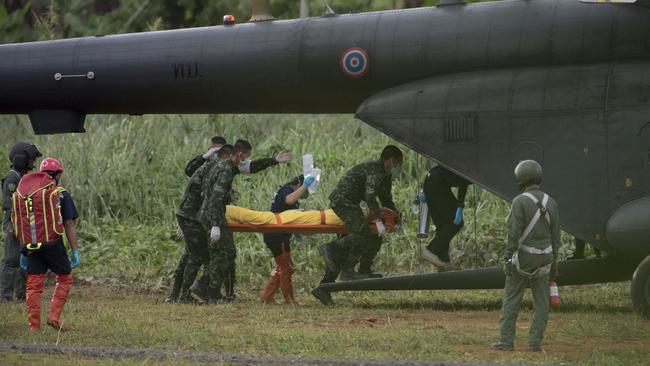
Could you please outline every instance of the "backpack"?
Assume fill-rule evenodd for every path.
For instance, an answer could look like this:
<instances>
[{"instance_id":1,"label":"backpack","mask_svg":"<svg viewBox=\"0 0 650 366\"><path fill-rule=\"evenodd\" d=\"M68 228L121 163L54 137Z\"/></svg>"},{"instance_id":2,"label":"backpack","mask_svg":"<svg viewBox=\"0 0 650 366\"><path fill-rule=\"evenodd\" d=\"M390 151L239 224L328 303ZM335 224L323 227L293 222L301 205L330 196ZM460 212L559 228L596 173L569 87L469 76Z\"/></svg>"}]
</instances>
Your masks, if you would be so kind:
<instances>
[{"instance_id":1,"label":"backpack","mask_svg":"<svg viewBox=\"0 0 650 366\"><path fill-rule=\"evenodd\" d=\"M61 212L61 195L65 190L57 185L55 180L48 174L39 172L24 175L12 197L12 214L11 219L14 230L14 234L21 244L25 245L28 250L38 250L42 245L61 238L64 233L63 222Z\"/></svg>"}]
</instances>

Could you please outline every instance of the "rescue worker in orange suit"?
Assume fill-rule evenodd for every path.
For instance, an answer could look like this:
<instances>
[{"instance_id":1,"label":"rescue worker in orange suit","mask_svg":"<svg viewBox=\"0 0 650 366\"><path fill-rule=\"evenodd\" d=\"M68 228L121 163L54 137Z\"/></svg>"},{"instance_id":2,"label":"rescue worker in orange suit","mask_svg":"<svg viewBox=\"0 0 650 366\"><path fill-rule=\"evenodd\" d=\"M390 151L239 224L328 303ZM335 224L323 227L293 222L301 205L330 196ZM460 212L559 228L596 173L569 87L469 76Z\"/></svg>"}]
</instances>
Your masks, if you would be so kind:
<instances>
[{"instance_id":1,"label":"rescue worker in orange suit","mask_svg":"<svg viewBox=\"0 0 650 366\"><path fill-rule=\"evenodd\" d=\"M71 274L71 269L79 266L80 260L77 246L75 220L79 217L73 200L69 192L63 190L60 197L60 205L65 235L72 251L72 259L69 260L62 237L44 244L37 250L27 250L24 246L21 257L21 265L28 273L27 278L26 299L29 327L30 332L40 332L41 316L40 307L45 278L48 270L56 274L56 286L50 304L50 310L47 320L47 324L59 331L66 331L70 329L61 321L61 315L74 279ZM49 174L59 185L64 169L60 162L51 158L46 158L41 162L40 171Z\"/></svg>"},{"instance_id":2,"label":"rescue worker in orange suit","mask_svg":"<svg viewBox=\"0 0 650 366\"><path fill-rule=\"evenodd\" d=\"M279 288L282 292L285 304L302 305L295 300L293 289L292 278L294 271L290 245L292 234L264 234L264 242L273 254L276 265L271 278L261 296L260 300L262 303L275 304L274 296ZM298 200L302 198L307 198L309 194L308 187L314 182L315 178L311 176L305 177L302 175L296 177L290 182L280 188L274 196L271 207L271 212L276 213L280 213L289 210L294 210L299 208Z\"/></svg>"}]
</instances>

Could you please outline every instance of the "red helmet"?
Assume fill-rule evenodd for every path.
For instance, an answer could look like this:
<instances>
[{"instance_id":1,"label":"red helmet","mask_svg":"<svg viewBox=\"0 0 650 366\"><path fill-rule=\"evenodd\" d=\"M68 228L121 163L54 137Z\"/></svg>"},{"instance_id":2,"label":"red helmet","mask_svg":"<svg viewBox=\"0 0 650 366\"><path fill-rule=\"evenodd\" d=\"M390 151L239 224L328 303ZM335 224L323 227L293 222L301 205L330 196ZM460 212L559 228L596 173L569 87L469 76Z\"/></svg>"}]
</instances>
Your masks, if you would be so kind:
<instances>
[{"instance_id":1,"label":"red helmet","mask_svg":"<svg viewBox=\"0 0 650 366\"><path fill-rule=\"evenodd\" d=\"M62 172L65 170L64 169L61 163L57 160L53 158L46 158L41 161L39 172L43 172L50 173Z\"/></svg>"}]
</instances>

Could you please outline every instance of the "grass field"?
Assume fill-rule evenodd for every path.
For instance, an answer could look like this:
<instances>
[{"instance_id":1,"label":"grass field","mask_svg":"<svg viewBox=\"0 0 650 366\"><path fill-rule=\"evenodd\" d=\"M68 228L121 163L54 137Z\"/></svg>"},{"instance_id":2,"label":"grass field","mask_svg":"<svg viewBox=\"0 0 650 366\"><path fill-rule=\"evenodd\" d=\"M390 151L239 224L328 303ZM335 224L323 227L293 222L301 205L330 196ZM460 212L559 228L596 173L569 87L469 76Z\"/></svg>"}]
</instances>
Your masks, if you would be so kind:
<instances>
[{"instance_id":1,"label":"grass field","mask_svg":"<svg viewBox=\"0 0 650 366\"><path fill-rule=\"evenodd\" d=\"M316 246L331 239L325 235L309 236L293 250L297 269L295 284L304 308L268 307L257 305L257 297L271 270L273 260L257 234L236 234L240 302L234 305L202 307L161 303L184 245L175 238L174 211L188 178L181 171L190 158L207 148L209 137L219 133L231 139L246 138L254 143L254 158L270 156L287 149L294 153L294 162L250 177L238 177L236 183L241 206L268 210L273 191L301 171L300 155L313 152L317 166L324 170L320 190L302 205L307 208L327 208L327 196L346 169L364 161L376 158L385 144L397 143L349 116L232 116L91 116L87 125L88 133L81 135L33 136L25 118L0 116L3 132L0 138L0 151L7 151L15 141L34 141L45 155L59 158L66 168L63 184L73 194L81 216L78 221L82 266L73 273L82 286L76 287L65 317L76 330L59 338L59 346L92 346L237 353L253 355L349 359L466 360L504 362L556 363L568 362L595 365L645 365L650 358L649 322L631 313L628 284L563 289L563 309L551 317L545 354L534 354L524 350L529 310L522 312L519 336L520 351L506 354L490 351L488 345L497 337L499 291L455 291L349 294L336 294L337 308L324 308L307 293L316 284L323 265ZM464 268L498 265L505 237L504 222L510 205L481 189L470 188L465 217L466 227L452 243L452 259ZM388 236L375 264L377 270L391 275L419 272L417 216L411 205L426 172L434 163L405 148L406 155L404 175L394 183L393 196L404 217L404 230ZM19 305L1 304L0 309L0 343L57 344L57 334L48 329L36 336L27 334L24 310ZM44 356L1 352L0 364L41 364ZM48 356L48 364L91 364L97 360ZM562 257L572 252L571 237L563 235ZM148 360L101 361L106 364L146 364Z\"/></svg>"},{"instance_id":2,"label":"grass field","mask_svg":"<svg viewBox=\"0 0 650 366\"><path fill-rule=\"evenodd\" d=\"M488 345L497 337L500 291L436 291L348 294L336 294L337 307L324 307L304 292L299 296L305 307L267 306L257 304L258 288L241 288L239 302L231 305L207 306L163 304L164 295L159 293L139 293L114 287L76 286L63 318L75 331L59 335L52 329L43 329L42 334L32 335L26 331L26 319L22 305L0 304L1 343L42 344L74 346L144 348L183 351L223 352L261 356L344 359L453 361L457 360L507 363L613 365L647 365L650 359L649 320L640 318L631 312L629 302L629 284L617 284L563 288L561 293L563 304L559 311L551 314L544 353L533 353L526 350L528 323L531 317L529 296L525 301L518 325L517 351L504 353L490 350ZM40 356L5 352L0 355L9 364L39 364ZM88 364L82 359L66 360L66 364ZM143 360L130 360L123 364L142 364Z\"/></svg>"},{"instance_id":3,"label":"grass field","mask_svg":"<svg viewBox=\"0 0 650 366\"><path fill-rule=\"evenodd\" d=\"M166 116L90 116L87 126L88 133L75 135L33 136L27 118L0 116L3 133L0 137L0 151L8 151L16 141L33 141L45 155L59 158L67 169L62 182L73 195L80 213L79 225L82 266L76 275L86 280L128 283L138 288L159 289L169 284L174 266L184 245L173 237L176 226L174 212L188 179L183 173L184 166L192 157L207 150L210 136L221 134L229 139L246 138L254 144L253 158L272 156L283 150L291 151L295 157L291 164L271 168L252 177L237 177L235 187L240 194L238 204L249 208L265 210L269 208L272 195L280 186L302 171L301 155L312 152L317 166L323 169L321 186L318 192L301 204L306 208L327 208L329 204L327 197L345 171L358 163L377 158L382 148L389 143L397 144L405 150L404 174L393 185L394 199L404 218L404 231L389 236L376 262L377 269L387 273L413 273L418 270L417 214L412 210L413 200L429 168L436 164L348 115L322 116L231 115L221 116ZM451 254L455 262L465 268L498 265L505 238L504 223L509 204L480 188L469 188L464 229L454 241ZM259 234L236 235L239 251L238 264L240 280L258 287L264 282L273 264ZM295 260L300 270L312 277L319 274L323 265L316 250L318 244L331 240L326 234L307 238L296 254ZM571 237L565 236L564 256L571 252Z\"/></svg>"}]
</instances>

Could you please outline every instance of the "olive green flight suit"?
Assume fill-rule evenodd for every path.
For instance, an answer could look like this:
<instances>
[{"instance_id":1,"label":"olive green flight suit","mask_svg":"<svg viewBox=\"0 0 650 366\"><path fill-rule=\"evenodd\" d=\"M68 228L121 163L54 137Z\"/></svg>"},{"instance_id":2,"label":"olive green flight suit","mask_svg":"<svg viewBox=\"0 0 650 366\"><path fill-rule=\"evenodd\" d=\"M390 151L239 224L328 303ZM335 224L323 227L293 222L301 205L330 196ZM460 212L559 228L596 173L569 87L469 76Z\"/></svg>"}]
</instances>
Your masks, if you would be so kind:
<instances>
[{"instance_id":1,"label":"olive green flight suit","mask_svg":"<svg viewBox=\"0 0 650 366\"><path fill-rule=\"evenodd\" d=\"M514 199L508 221L509 230L504 259L509 260L517 251L521 270L530 273L549 264L555 264L560 243L560 237L559 216L557 203L550 196L546 205L548 220L543 214L521 244L519 242L538 209L538 205L522 193ZM507 264L506 269L506 277L500 321L500 339L503 344L514 345L517 318L520 305L526 286L530 286L533 296L534 313L529 333L529 345L541 346L549 312L549 292L548 288L549 274L545 274L535 278L530 278L519 273L513 264ZM541 204L544 194L537 185L531 185L524 192L532 194ZM535 248L531 251L549 251L544 254L530 254L524 247Z\"/></svg>"}]
</instances>

